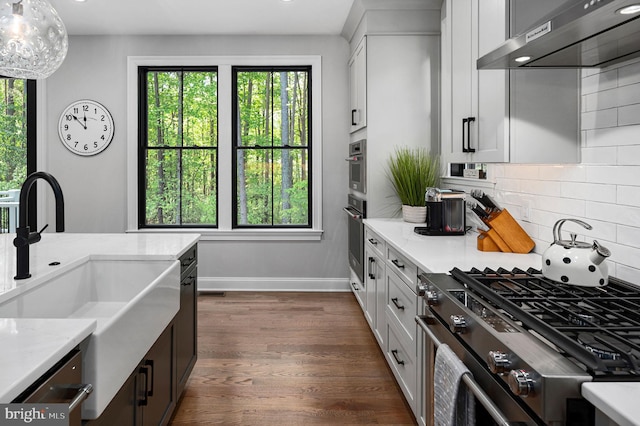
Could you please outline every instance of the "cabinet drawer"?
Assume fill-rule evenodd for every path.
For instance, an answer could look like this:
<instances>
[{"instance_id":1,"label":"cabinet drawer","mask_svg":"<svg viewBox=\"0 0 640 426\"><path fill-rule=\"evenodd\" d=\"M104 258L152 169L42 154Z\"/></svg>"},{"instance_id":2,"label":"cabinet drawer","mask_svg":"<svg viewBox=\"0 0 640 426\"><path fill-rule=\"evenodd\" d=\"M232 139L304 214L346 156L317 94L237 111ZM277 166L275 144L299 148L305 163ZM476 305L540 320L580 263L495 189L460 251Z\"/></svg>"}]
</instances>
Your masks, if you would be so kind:
<instances>
[{"instance_id":1,"label":"cabinet drawer","mask_svg":"<svg viewBox=\"0 0 640 426\"><path fill-rule=\"evenodd\" d=\"M182 274L193 264L197 263L197 244L195 244L190 248L180 257L181 269Z\"/></svg>"},{"instance_id":2,"label":"cabinet drawer","mask_svg":"<svg viewBox=\"0 0 640 426\"><path fill-rule=\"evenodd\" d=\"M416 385L417 381L417 375L415 351L415 344L411 345L404 339L399 337L393 324L387 324L387 338L388 344L385 355L395 377L403 392L408 403L415 413L417 389Z\"/></svg>"},{"instance_id":3,"label":"cabinet drawer","mask_svg":"<svg viewBox=\"0 0 640 426\"><path fill-rule=\"evenodd\" d=\"M417 297L394 272L388 271L386 275L386 310L388 313L391 321L396 321L402 332L411 342L415 342L417 326L415 322L415 317L417 314Z\"/></svg>"},{"instance_id":4,"label":"cabinet drawer","mask_svg":"<svg viewBox=\"0 0 640 426\"><path fill-rule=\"evenodd\" d=\"M384 240L377 234L369 228L365 228L365 243L367 244L382 257L386 256L385 255L385 247L386 245Z\"/></svg>"},{"instance_id":5,"label":"cabinet drawer","mask_svg":"<svg viewBox=\"0 0 640 426\"><path fill-rule=\"evenodd\" d=\"M414 264L392 247L387 247L387 257L390 268L388 269L394 270L413 291L414 287L417 282L417 268Z\"/></svg>"},{"instance_id":6,"label":"cabinet drawer","mask_svg":"<svg viewBox=\"0 0 640 426\"><path fill-rule=\"evenodd\" d=\"M350 270L351 274L350 281L350 286L352 291L355 296L357 301L363 310L366 311L366 289L365 284L367 283L362 283L354 272Z\"/></svg>"}]
</instances>

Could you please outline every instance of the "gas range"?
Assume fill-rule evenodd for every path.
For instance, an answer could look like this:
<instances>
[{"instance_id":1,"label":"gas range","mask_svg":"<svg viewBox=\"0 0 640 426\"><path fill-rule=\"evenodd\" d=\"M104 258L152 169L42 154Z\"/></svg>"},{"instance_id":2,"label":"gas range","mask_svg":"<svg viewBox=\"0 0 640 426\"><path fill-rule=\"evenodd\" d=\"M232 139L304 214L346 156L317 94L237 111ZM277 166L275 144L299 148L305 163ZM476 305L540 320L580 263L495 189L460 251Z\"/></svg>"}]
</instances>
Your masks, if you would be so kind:
<instances>
[{"instance_id":1,"label":"gas range","mask_svg":"<svg viewBox=\"0 0 640 426\"><path fill-rule=\"evenodd\" d=\"M465 272L455 268L449 274L421 274L418 292L424 296L429 316L439 327L441 337L443 329L456 338L452 341L460 346L459 355L461 359L474 359L473 365L481 365L485 371L472 371L473 375L488 374L492 380L484 380L489 393L496 383L514 401L535 419L526 424L567 424L571 401L581 400L580 384L589 381L640 381L640 288L611 277L607 286L595 288L564 285L545 279L539 270L474 269Z\"/></svg>"}]
</instances>

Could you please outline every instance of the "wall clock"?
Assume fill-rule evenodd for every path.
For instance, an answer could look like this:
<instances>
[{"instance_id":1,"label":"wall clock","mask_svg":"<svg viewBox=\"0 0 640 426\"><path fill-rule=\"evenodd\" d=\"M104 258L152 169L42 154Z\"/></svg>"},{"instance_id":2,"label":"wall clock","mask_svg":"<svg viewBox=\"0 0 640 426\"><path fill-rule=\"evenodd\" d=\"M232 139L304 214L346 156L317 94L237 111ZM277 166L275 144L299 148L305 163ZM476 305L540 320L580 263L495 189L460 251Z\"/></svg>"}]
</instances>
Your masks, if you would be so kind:
<instances>
[{"instance_id":1,"label":"wall clock","mask_svg":"<svg viewBox=\"0 0 640 426\"><path fill-rule=\"evenodd\" d=\"M65 147L75 154L83 156L90 156L98 154L108 147L113 138L114 132L114 126L113 117L106 107L96 101L90 100L79 100L70 104L62 113L60 117L58 130L60 138Z\"/></svg>"}]
</instances>

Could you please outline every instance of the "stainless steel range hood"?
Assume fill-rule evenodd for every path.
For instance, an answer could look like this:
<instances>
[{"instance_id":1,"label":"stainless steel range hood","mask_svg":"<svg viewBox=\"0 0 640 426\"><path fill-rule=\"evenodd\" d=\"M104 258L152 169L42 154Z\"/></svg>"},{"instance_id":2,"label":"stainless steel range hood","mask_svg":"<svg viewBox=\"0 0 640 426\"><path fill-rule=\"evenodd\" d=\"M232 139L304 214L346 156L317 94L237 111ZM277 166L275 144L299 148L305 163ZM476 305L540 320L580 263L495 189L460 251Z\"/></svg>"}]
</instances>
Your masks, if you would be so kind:
<instances>
[{"instance_id":1,"label":"stainless steel range hood","mask_svg":"<svg viewBox=\"0 0 640 426\"><path fill-rule=\"evenodd\" d=\"M541 20L529 30L508 40L496 49L477 60L477 69L536 68L567 68L602 67L635 58L640 57L640 0L576 0L566 3L551 14ZM619 12L635 5L637 9L636 13L624 14ZM518 63L517 59L527 57L531 58Z\"/></svg>"}]
</instances>

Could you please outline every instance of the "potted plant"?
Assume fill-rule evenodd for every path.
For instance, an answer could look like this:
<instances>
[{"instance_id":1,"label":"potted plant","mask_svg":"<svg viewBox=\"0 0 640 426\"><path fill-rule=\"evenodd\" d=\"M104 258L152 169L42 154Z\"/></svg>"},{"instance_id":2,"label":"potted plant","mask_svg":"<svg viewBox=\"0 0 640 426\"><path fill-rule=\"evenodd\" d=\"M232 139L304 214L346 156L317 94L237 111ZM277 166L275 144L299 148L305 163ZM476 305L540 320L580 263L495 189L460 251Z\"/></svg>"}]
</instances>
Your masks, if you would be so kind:
<instances>
[{"instance_id":1,"label":"potted plant","mask_svg":"<svg viewBox=\"0 0 640 426\"><path fill-rule=\"evenodd\" d=\"M438 187L441 170L439 156L431 154L426 148L420 148L398 147L388 160L387 169L387 175L402 204L403 220L410 222L421 223L426 221L426 212L425 193L428 187Z\"/></svg>"}]
</instances>

